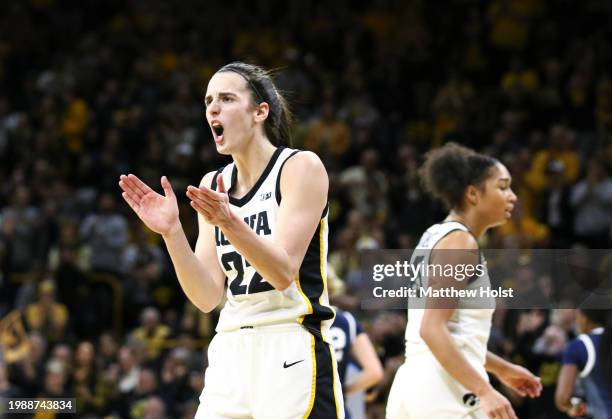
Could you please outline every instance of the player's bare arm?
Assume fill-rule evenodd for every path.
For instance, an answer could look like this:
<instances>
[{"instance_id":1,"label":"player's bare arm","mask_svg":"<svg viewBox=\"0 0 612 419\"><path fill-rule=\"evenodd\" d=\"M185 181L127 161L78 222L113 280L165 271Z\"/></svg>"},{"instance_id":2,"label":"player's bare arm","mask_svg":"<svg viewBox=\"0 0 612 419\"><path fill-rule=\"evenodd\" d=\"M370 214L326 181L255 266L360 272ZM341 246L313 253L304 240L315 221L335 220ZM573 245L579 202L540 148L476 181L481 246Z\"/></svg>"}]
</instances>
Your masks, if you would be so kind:
<instances>
[{"instance_id":1,"label":"player's bare arm","mask_svg":"<svg viewBox=\"0 0 612 419\"><path fill-rule=\"evenodd\" d=\"M495 354L489 351L486 356L486 361L485 368L490 372L496 375L502 383L516 392L523 397L527 397L534 398L539 396L542 389L541 380L525 368L507 361Z\"/></svg>"},{"instance_id":2,"label":"player's bare arm","mask_svg":"<svg viewBox=\"0 0 612 419\"><path fill-rule=\"evenodd\" d=\"M451 298L438 299L429 297L420 330L421 336L426 343L437 360L451 376L480 398L483 409L489 417L502 418L517 418L508 400L499 393L473 368L455 343L447 325L454 312L454 308L449 308L453 302ZM479 260L477 254L478 244L472 235L463 231L455 231L440 241L434 250L457 250L452 252L444 251L432 253L432 263L441 265L474 264ZM434 277L430 280L430 286L435 289L445 288L451 286L458 288L465 287L466 281L457 281L452 277ZM472 256L470 250L475 251Z\"/></svg>"},{"instance_id":3,"label":"player's bare arm","mask_svg":"<svg viewBox=\"0 0 612 419\"><path fill-rule=\"evenodd\" d=\"M571 402L575 384L579 376L578 368L572 364L566 364L562 366L557 382L555 393L555 404L558 409L565 413L570 417L578 417L586 414L586 406L584 402L580 400L577 404Z\"/></svg>"},{"instance_id":4,"label":"player's bare arm","mask_svg":"<svg viewBox=\"0 0 612 419\"><path fill-rule=\"evenodd\" d=\"M224 277L216 257L214 245L214 233L209 231L212 227L200 224L200 234L195 253L190 247L179 220L177 200L171 185L166 176L162 177L161 183L164 190L164 195L160 195L134 175L121 175L119 185L123 191L122 196L143 222L152 230L162 235L174 266L180 284L183 290L192 303L201 310L207 312L212 310L220 301L223 291Z\"/></svg>"},{"instance_id":5,"label":"player's bare arm","mask_svg":"<svg viewBox=\"0 0 612 419\"><path fill-rule=\"evenodd\" d=\"M370 339L366 333L360 333L355 339L350 350L351 356L355 359L362 369L358 376L351 382L346 385L345 390L345 394L349 395L369 388L381 381L384 375L383 367L372 343Z\"/></svg>"}]
</instances>

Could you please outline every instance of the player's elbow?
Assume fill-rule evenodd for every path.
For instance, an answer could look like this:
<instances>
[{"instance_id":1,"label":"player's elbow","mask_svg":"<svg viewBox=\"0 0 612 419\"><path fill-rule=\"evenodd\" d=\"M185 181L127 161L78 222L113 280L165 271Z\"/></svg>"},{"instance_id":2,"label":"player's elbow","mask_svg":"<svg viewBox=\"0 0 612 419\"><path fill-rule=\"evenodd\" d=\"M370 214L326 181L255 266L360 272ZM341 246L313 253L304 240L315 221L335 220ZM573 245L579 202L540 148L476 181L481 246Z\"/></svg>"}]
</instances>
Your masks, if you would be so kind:
<instances>
[{"instance_id":1,"label":"player's elbow","mask_svg":"<svg viewBox=\"0 0 612 419\"><path fill-rule=\"evenodd\" d=\"M419 330L420 336L427 345L431 348L435 344L437 339L442 331L436 322L425 321L425 318Z\"/></svg>"},{"instance_id":2,"label":"player's elbow","mask_svg":"<svg viewBox=\"0 0 612 419\"><path fill-rule=\"evenodd\" d=\"M291 282L283 281L282 282L274 285L274 287L277 291L282 292L286 290L291 284Z\"/></svg>"},{"instance_id":3,"label":"player's elbow","mask_svg":"<svg viewBox=\"0 0 612 419\"><path fill-rule=\"evenodd\" d=\"M298 277L299 271L299 266L291 260L284 268L278 270L276 274L269 281L276 290L281 292L284 291L291 286L292 282Z\"/></svg>"},{"instance_id":4,"label":"player's elbow","mask_svg":"<svg viewBox=\"0 0 612 419\"><path fill-rule=\"evenodd\" d=\"M291 276L291 274L287 274L283 275L279 275L272 284L272 285L276 290L281 292L286 290L286 289L290 287L290 286L293 281L294 277Z\"/></svg>"},{"instance_id":5,"label":"player's elbow","mask_svg":"<svg viewBox=\"0 0 612 419\"><path fill-rule=\"evenodd\" d=\"M192 301L200 311L206 314L210 313L211 312L217 307L218 303L196 303Z\"/></svg>"},{"instance_id":6,"label":"player's elbow","mask_svg":"<svg viewBox=\"0 0 612 419\"><path fill-rule=\"evenodd\" d=\"M199 305L198 307L204 314L208 314L212 312L216 307L216 305Z\"/></svg>"},{"instance_id":7,"label":"player's elbow","mask_svg":"<svg viewBox=\"0 0 612 419\"><path fill-rule=\"evenodd\" d=\"M431 330L425 322L423 321L421 324L419 331L419 334L425 343L429 344L429 343L431 336Z\"/></svg>"},{"instance_id":8,"label":"player's elbow","mask_svg":"<svg viewBox=\"0 0 612 419\"><path fill-rule=\"evenodd\" d=\"M192 303L201 311L206 314L207 314L215 310L221 302L223 297L223 293L224 289L221 289L220 292L213 296L207 296L210 298L201 298L197 299L193 298L189 298Z\"/></svg>"}]
</instances>

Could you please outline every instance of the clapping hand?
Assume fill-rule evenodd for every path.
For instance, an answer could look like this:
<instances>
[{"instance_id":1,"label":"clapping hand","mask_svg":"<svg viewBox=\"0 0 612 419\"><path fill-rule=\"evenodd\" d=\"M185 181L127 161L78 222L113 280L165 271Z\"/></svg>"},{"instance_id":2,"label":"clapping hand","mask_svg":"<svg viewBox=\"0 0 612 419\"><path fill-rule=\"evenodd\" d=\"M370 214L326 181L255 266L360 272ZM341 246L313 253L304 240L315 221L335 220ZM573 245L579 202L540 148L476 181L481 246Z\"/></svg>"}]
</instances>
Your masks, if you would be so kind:
<instances>
[{"instance_id":1,"label":"clapping hand","mask_svg":"<svg viewBox=\"0 0 612 419\"><path fill-rule=\"evenodd\" d=\"M164 175L161 179L161 185L164 191L164 195L160 195L143 182L136 175L130 174L120 176L119 185L123 191L122 196L142 221L152 230L162 235L168 235L180 228L179 213L177 201L176 197L168 179Z\"/></svg>"},{"instance_id":2,"label":"clapping hand","mask_svg":"<svg viewBox=\"0 0 612 419\"><path fill-rule=\"evenodd\" d=\"M217 177L217 192L205 186L196 187L190 185L187 189L186 196L191 200L190 204L198 213L202 214L208 223L217 226L222 226L228 223L232 218L232 213L229 202L229 197L225 187L222 175L220 173Z\"/></svg>"}]
</instances>

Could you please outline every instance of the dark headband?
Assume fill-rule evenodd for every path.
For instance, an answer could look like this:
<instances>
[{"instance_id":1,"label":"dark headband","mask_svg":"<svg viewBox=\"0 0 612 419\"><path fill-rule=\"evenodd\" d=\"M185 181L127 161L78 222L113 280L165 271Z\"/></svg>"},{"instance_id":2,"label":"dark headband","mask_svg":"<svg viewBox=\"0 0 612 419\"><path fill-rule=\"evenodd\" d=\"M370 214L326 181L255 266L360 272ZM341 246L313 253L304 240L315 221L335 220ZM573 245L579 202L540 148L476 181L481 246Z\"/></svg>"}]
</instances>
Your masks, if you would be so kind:
<instances>
[{"instance_id":1,"label":"dark headband","mask_svg":"<svg viewBox=\"0 0 612 419\"><path fill-rule=\"evenodd\" d=\"M278 124L282 110L277 91L272 82L268 80L270 84L275 96L274 98L267 94L264 96L261 92L251 80L248 75L238 68L232 67L227 68L223 68L218 72L233 72L243 77L250 87L256 97L257 103L265 102L269 104L270 108L270 116L274 125ZM265 94L268 89L266 89L262 82L261 84Z\"/></svg>"},{"instance_id":2,"label":"dark headband","mask_svg":"<svg viewBox=\"0 0 612 419\"><path fill-rule=\"evenodd\" d=\"M258 103L264 102L268 102L261 94L259 90L252 82L249 77L245 73L240 70L236 68L230 68L232 67L225 69L221 69L220 72L233 72L243 77L245 80L249 85L256 96L256 99L258 99Z\"/></svg>"}]
</instances>

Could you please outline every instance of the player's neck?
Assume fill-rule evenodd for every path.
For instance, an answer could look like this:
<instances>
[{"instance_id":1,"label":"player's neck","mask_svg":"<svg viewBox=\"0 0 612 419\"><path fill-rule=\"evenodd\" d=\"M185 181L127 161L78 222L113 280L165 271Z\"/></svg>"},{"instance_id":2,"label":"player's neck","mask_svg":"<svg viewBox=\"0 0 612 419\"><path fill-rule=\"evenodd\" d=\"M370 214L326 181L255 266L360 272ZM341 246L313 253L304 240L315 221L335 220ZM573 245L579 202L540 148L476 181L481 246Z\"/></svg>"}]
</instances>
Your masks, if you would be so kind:
<instances>
[{"instance_id":1,"label":"player's neck","mask_svg":"<svg viewBox=\"0 0 612 419\"><path fill-rule=\"evenodd\" d=\"M245 193L249 191L256 183L265 169L276 149L266 138L253 138L253 140L248 142L244 150L238 154L232 155L234 161L238 172L237 177L237 185L234 185L234 190L240 194L241 191Z\"/></svg>"},{"instance_id":2,"label":"player's neck","mask_svg":"<svg viewBox=\"0 0 612 419\"><path fill-rule=\"evenodd\" d=\"M462 212L452 209L446 219L446 221L456 221L461 223L466 226L471 233L478 239L482 236L487 229L487 226L482 223L482 219L474 212Z\"/></svg>"}]
</instances>

